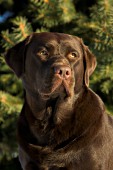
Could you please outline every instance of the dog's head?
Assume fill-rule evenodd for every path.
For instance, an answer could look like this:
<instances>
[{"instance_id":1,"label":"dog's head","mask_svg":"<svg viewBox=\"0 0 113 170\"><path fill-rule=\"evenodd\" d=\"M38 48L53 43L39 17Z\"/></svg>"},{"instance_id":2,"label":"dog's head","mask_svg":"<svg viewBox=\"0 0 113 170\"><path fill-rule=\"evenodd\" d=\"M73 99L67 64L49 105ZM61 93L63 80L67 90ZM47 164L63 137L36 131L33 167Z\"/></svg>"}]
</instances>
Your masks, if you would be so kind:
<instances>
[{"instance_id":1,"label":"dog's head","mask_svg":"<svg viewBox=\"0 0 113 170\"><path fill-rule=\"evenodd\" d=\"M64 98L70 96L72 91L74 91L74 93L79 92L84 85L87 86L89 85L89 77L93 72L95 68L96 64L96 60L94 56L90 51L87 46L85 46L80 38L73 36L65 34L57 33L35 33L30 36L26 38L23 42L21 42L12 48L8 50L5 58L7 63L12 69L18 77L22 78L26 90L27 90L39 95L43 98L47 99L51 97L63 94Z\"/></svg>"}]
</instances>

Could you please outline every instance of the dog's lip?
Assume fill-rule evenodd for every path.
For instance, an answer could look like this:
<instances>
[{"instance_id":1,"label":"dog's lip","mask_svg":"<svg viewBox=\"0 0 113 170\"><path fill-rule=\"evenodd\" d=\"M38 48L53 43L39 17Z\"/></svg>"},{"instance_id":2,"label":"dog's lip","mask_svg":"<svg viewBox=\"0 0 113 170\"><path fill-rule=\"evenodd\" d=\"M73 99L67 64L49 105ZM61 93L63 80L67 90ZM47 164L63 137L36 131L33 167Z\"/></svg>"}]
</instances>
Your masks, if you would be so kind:
<instances>
[{"instance_id":1,"label":"dog's lip","mask_svg":"<svg viewBox=\"0 0 113 170\"><path fill-rule=\"evenodd\" d=\"M51 88L53 89L49 92L44 92L40 90L38 90L39 93L43 99L48 100L50 97L54 92L55 90L56 92L56 89L60 86L62 82L57 83L59 84L56 83L54 86L54 88Z\"/></svg>"},{"instance_id":2,"label":"dog's lip","mask_svg":"<svg viewBox=\"0 0 113 170\"><path fill-rule=\"evenodd\" d=\"M64 89L66 94L65 97L66 98L71 96L71 94L69 90L69 86L67 82L63 79L61 79L63 80L58 83L59 84L55 83L54 88L51 88L53 89L49 92L48 93L38 90L39 93L44 100L46 100L50 99L51 96L53 96L55 91L57 91L57 89L61 86L63 86ZM58 95L60 96L60 92Z\"/></svg>"},{"instance_id":3,"label":"dog's lip","mask_svg":"<svg viewBox=\"0 0 113 170\"><path fill-rule=\"evenodd\" d=\"M70 91L69 90L69 84L68 86L67 81L64 80L62 83L65 89L67 96L68 97L72 96L71 95Z\"/></svg>"}]
</instances>

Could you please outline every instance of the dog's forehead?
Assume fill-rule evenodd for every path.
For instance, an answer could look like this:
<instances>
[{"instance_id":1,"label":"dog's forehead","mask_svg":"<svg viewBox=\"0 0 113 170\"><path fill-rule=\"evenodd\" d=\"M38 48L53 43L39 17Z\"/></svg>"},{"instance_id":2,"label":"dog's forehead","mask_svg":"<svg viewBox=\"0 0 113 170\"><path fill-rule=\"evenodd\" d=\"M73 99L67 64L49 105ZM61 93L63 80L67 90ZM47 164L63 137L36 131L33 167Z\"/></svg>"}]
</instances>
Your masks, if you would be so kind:
<instances>
[{"instance_id":1,"label":"dog's forehead","mask_svg":"<svg viewBox=\"0 0 113 170\"><path fill-rule=\"evenodd\" d=\"M45 33L35 33L33 36L32 42L34 47L37 48L39 46L44 46L48 44L52 44L54 46L60 45L65 46L65 45L68 46L68 45L73 47L75 46L79 48L80 48L80 40L79 38L68 34L58 33L53 33L47 32Z\"/></svg>"}]
</instances>

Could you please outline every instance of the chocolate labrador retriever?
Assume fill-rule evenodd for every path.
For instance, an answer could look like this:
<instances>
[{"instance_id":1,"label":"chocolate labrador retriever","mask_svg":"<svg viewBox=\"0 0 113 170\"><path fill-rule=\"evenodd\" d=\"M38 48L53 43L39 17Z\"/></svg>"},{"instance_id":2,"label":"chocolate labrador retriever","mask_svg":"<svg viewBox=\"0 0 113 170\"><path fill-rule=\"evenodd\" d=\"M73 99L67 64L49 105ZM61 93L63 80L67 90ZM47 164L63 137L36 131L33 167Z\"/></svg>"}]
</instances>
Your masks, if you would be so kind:
<instances>
[{"instance_id":1,"label":"chocolate labrador retriever","mask_svg":"<svg viewBox=\"0 0 113 170\"><path fill-rule=\"evenodd\" d=\"M96 60L94 56L80 38L66 34L56 33L34 33L21 42L9 50L6 55L6 61L18 77L22 79L23 84L25 91L25 102L19 118L17 131L18 135L19 149L19 157L23 170L113 170L113 118L109 115L106 114L105 107L102 101L97 94L96 94L88 87L89 83L89 77L93 72L96 66Z\"/></svg>"}]
</instances>

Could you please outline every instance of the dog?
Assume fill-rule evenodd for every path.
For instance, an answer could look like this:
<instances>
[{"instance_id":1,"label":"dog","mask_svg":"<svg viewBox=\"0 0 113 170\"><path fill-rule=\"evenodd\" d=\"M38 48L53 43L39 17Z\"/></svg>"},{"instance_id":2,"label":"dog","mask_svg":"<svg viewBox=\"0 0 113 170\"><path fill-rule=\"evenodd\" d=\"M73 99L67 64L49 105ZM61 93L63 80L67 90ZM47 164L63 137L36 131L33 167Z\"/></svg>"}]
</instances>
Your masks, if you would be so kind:
<instances>
[{"instance_id":1,"label":"dog","mask_svg":"<svg viewBox=\"0 0 113 170\"><path fill-rule=\"evenodd\" d=\"M81 38L63 33L53 33L45 32L43 33L34 33L29 36L23 41L19 43L7 51L5 58L7 63L18 77L21 78L23 86L25 90L25 102L18 120L17 131L17 135L19 146L19 159L23 170L113 170L113 117L105 113L106 112L104 104L98 95L89 88L89 78L95 69L96 65L96 58L89 49L83 42Z\"/></svg>"}]
</instances>

